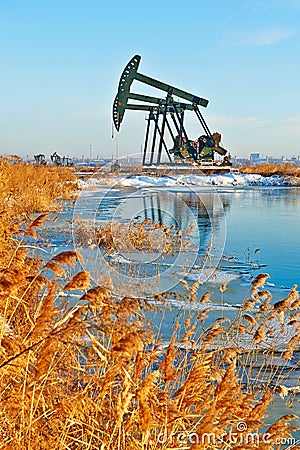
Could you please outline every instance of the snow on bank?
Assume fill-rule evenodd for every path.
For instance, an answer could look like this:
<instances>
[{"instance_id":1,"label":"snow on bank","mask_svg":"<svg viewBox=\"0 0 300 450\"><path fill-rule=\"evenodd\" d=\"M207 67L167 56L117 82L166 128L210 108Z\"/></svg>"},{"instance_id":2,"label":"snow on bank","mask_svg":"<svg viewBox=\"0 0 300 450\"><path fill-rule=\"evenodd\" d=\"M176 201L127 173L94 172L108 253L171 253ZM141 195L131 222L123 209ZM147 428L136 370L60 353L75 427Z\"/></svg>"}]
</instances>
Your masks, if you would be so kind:
<instances>
[{"instance_id":1,"label":"snow on bank","mask_svg":"<svg viewBox=\"0 0 300 450\"><path fill-rule=\"evenodd\" d=\"M182 186L260 186L293 186L294 185L292 178L276 175L268 177L256 174L249 174L228 173L224 174L214 174L205 176L193 175L152 176L143 175L121 176L112 175L111 178L92 178L80 183L82 187L101 186L144 187L159 187Z\"/></svg>"}]
</instances>

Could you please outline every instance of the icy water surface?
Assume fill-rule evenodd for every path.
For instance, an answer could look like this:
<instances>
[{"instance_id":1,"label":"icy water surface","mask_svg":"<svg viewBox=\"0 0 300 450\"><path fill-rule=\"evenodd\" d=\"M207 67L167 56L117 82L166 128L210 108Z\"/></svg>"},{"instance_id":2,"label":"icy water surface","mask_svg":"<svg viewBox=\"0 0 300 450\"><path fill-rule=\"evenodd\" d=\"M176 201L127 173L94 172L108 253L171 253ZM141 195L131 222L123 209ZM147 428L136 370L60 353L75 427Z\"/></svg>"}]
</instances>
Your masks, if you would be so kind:
<instances>
[{"instance_id":1,"label":"icy water surface","mask_svg":"<svg viewBox=\"0 0 300 450\"><path fill-rule=\"evenodd\" d=\"M120 220L128 223L134 219L139 222L146 218L179 229L186 229L192 221L193 228L190 232L187 250L181 251L180 258L172 256L161 258L158 252L143 259L142 252L137 252L137 256L115 252L114 259L115 267L110 259L105 267L105 275L109 275L111 269L115 275L116 266L124 274L130 269L135 282L158 271L162 274L160 284L157 289L166 287L172 290L185 290L179 280L184 279L191 283L199 279L205 282L199 292L212 291L213 308L218 311L221 307L233 315L247 293L252 279L259 273L268 273L270 277L265 285L272 293L275 300L282 299L294 284L300 285L300 245L299 230L300 208L300 188L276 187L227 187L215 189L211 188L201 188L196 191L184 188L156 189L115 188L108 192L103 188L96 191L88 191L80 205L66 203L64 210L61 214L55 215L55 223L49 222L44 231L44 238L50 241L51 246L45 250L50 254L73 246L72 233L72 222L79 217L82 221L93 218L95 226L105 223L113 217L116 221ZM87 254L88 268L94 270L95 277L100 276L97 266L102 255ZM186 307L185 302L172 299L170 306L181 309ZM222 296L219 288L222 283L227 283L227 289Z\"/></svg>"},{"instance_id":2,"label":"icy water surface","mask_svg":"<svg viewBox=\"0 0 300 450\"><path fill-rule=\"evenodd\" d=\"M115 188L108 192L103 188L96 191L88 191L79 206L67 202L62 214L53 214L56 223L49 222L44 231L44 238L50 241L51 246L45 250L50 254L74 246L72 235L72 222L78 218L83 221L93 219L93 225L98 226L112 219L130 223L133 219L140 222L146 218L179 229L187 229L192 222L193 228L190 232L187 250L181 251L180 258L172 256L162 258L158 253L143 259L142 252L137 252L137 256L115 252L114 259L119 266L113 266L110 260L105 268L105 276L112 270L114 275L116 267L124 274L130 269L136 282L152 273L156 274L158 270L163 274L161 284L157 289L166 287L184 292L183 284L177 283L183 278L191 283L199 279L205 282L199 292L212 291L213 306L217 311L222 307L234 314L247 293L252 279L259 273L268 273L270 277L265 285L272 293L275 300L282 299L294 284L300 285L300 239L299 235L300 203L300 188L276 187L227 187L215 189L211 188L201 188L196 191L184 188L155 189ZM94 270L95 277L99 276L97 265L102 255L87 254L89 269ZM173 300L169 302L172 307L181 309L186 307L184 301ZM222 283L227 283L227 289L222 296L219 288ZM175 281L169 283L173 275Z\"/></svg>"},{"instance_id":3,"label":"icy water surface","mask_svg":"<svg viewBox=\"0 0 300 450\"><path fill-rule=\"evenodd\" d=\"M218 191L206 188L196 190L172 188L152 189L115 189L106 194L96 214L100 223L111 218L130 221L137 216L141 217L140 221L147 218L183 229L187 228L189 223L195 220L198 227L193 238L200 254L204 253L211 240L215 247L209 252L215 266L222 252L221 264L222 274L218 269L209 281L213 283L238 279L238 284L245 285L258 271L253 270L256 263L267 267L262 270L270 274L268 286L280 289L289 288L294 284L300 284L300 245L299 230L300 208L300 188L265 187L259 188L218 188ZM83 203L83 216L90 209L95 210L94 198L98 203L99 193L91 191ZM186 279L197 280L197 268L188 267L189 271ZM232 297L231 303L237 299ZM171 193L166 198L166 192Z\"/></svg>"}]
</instances>

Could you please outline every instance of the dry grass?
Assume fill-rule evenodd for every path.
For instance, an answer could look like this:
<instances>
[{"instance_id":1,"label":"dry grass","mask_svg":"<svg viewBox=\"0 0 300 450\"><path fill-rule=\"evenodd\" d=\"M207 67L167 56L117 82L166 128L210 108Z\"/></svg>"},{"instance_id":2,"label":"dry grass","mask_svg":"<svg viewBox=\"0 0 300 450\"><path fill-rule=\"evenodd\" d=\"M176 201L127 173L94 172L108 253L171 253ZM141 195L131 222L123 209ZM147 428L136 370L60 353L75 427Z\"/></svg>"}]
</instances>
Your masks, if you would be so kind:
<instances>
[{"instance_id":1,"label":"dry grass","mask_svg":"<svg viewBox=\"0 0 300 450\"><path fill-rule=\"evenodd\" d=\"M77 185L77 179L70 168L50 166L43 166L23 163L11 164L7 158L3 157L0 160L0 209L6 211L17 218L26 213L39 212L49 210L49 207L54 207L54 201L60 198L66 198L67 195L74 191Z\"/></svg>"},{"instance_id":2,"label":"dry grass","mask_svg":"<svg viewBox=\"0 0 300 450\"><path fill-rule=\"evenodd\" d=\"M265 421L266 410L272 399L274 386L267 382L261 387L245 382L239 371L253 366L253 355L261 354L259 344L265 339L268 323L277 319L283 327L287 319L295 322L294 342L290 342L289 350L296 349L298 341L299 298L295 287L283 302L270 306L268 291L262 291L267 274L263 274L254 281L249 300L260 304L260 310L253 312L248 303L234 323L222 317L209 326L205 326L205 317L210 307L200 311L196 318L192 316L175 324L172 338L166 347L162 345L161 337L146 318L146 312L151 308L147 302L130 296L116 297L102 286L91 286L87 272L79 272L70 280L66 279L67 267L76 264L77 254L73 251L63 252L46 263L34 257L25 249L26 235L33 236L39 224L46 218L42 215L18 235L17 244L13 237L14 229L7 229L1 245L7 241L15 243L2 247L2 267L0 274L0 449L79 449L94 450L215 449L280 449L277 438L290 436L292 415L282 417L268 428L268 442L264 441L261 429ZM75 306L63 301L58 294L62 289L79 291L80 297ZM240 422L246 423L248 434L253 432L256 440L248 445L239 441L242 436ZM246 333L252 342L251 353L243 352L239 337ZM197 301L198 283L187 289L186 301ZM198 301L209 305L211 292ZM237 433L238 443L232 444L232 433ZM209 443L207 433L213 433L214 441ZM288 360L292 357L291 351L282 355ZM226 286L221 286L222 294L226 291Z\"/></svg>"},{"instance_id":3,"label":"dry grass","mask_svg":"<svg viewBox=\"0 0 300 450\"><path fill-rule=\"evenodd\" d=\"M281 164L272 164L266 163L268 164L262 164L258 166L251 165L245 167L239 168L239 173L252 174L259 174L265 176L270 176L274 175L287 176L298 178L300 177L300 168L298 165L289 163Z\"/></svg>"},{"instance_id":4,"label":"dry grass","mask_svg":"<svg viewBox=\"0 0 300 450\"><path fill-rule=\"evenodd\" d=\"M176 230L174 225L169 227L161 223L157 223L149 218L142 220L139 216L129 223L118 221L110 221L103 225L95 227L93 222L82 222L78 220L78 225L76 229L76 236L79 246L95 244L106 251L107 255L113 252L117 249L120 252L132 252L136 251L143 252L157 252L168 255L178 252L183 245L183 237L184 243L187 247L187 237L193 229L192 224L183 232L180 230Z\"/></svg>"},{"instance_id":5,"label":"dry grass","mask_svg":"<svg viewBox=\"0 0 300 450\"><path fill-rule=\"evenodd\" d=\"M17 163L13 163L11 158L1 156L0 161L0 268L5 266L7 262L7 252L13 252L17 244L15 240L14 236L18 231L22 222L28 222L29 214L58 209L57 199L66 198L72 193L77 186L77 180L73 173L69 168L59 167L37 166L31 164Z\"/></svg>"}]
</instances>

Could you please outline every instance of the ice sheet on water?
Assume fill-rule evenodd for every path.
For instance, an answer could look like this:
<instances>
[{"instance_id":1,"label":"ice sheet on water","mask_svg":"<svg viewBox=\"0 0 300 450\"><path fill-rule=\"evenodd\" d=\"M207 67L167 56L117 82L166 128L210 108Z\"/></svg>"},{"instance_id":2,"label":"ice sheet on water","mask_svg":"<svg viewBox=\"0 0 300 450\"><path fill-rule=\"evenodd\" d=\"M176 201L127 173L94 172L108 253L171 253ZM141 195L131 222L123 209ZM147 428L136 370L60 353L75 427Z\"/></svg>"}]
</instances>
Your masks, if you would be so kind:
<instances>
[{"instance_id":1,"label":"ice sheet on water","mask_svg":"<svg viewBox=\"0 0 300 450\"><path fill-rule=\"evenodd\" d=\"M212 309L217 311L222 310L236 310L240 308L242 304L228 304L227 302L221 303L223 304L211 303L201 304L197 302L192 303L185 300L181 300L169 297L167 300L162 301L157 299L153 300L148 300L149 304L154 304L160 306L165 306L180 309L192 311L198 311L200 312L209 307L211 311Z\"/></svg>"},{"instance_id":2,"label":"ice sheet on water","mask_svg":"<svg viewBox=\"0 0 300 450\"><path fill-rule=\"evenodd\" d=\"M68 292L62 291L61 290L58 294L59 297L78 298L78 299L83 295L81 294L76 294Z\"/></svg>"},{"instance_id":3,"label":"ice sheet on water","mask_svg":"<svg viewBox=\"0 0 300 450\"><path fill-rule=\"evenodd\" d=\"M187 274L184 274L185 279L192 281L196 281L200 280L204 277L209 283L222 284L226 284L236 279L240 278L240 274L236 272L227 271L221 270L215 270L211 275L211 269L202 269L196 273L195 272L191 272Z\"/></svg>"}]
</instances>

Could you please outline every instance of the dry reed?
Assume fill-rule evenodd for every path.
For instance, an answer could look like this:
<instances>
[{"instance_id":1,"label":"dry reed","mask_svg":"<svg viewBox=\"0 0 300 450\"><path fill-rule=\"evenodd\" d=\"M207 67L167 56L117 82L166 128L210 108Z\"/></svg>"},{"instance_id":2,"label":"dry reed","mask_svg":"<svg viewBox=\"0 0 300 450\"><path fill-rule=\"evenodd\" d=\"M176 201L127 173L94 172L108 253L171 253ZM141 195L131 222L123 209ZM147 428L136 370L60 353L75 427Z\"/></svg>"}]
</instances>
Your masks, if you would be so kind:
<instances>
[{"instance_id":1,"label":"dry reed","mask_svg":"<svg viewBox=\"0 0 300 450\"><path fill-rule=\"evenodd\" d=\"M300 169L299 165L290 163L278 164L267 163L263 164L257 166L251 165L239 168L239 173L252 174L259 174L265 176L271 176L276 175L283 176L287 176L296 178L296 179L300 177Z\"/></svg>"}]
</instances>

